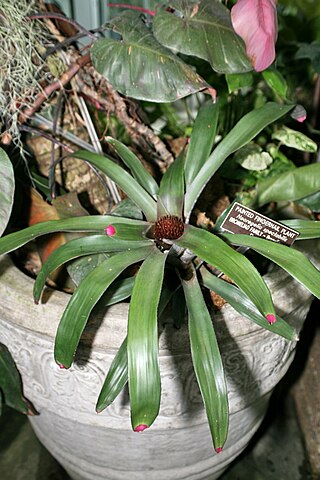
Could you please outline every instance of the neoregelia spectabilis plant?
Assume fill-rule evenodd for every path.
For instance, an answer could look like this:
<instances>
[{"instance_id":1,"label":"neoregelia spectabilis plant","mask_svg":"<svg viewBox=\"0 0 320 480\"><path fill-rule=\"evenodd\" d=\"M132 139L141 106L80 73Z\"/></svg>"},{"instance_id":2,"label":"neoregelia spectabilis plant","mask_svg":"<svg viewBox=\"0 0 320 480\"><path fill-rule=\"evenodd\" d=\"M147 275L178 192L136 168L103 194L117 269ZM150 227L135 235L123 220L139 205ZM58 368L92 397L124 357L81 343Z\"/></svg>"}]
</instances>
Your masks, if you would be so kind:
<instances>
[{"instance_id":1,"label":"neoregelia spectabilis plant","mask_svg":"<svg viewBox=\"0 0 320 480\"><path fill-rule=\"evenodd\" d=\"M82 231L83 236L71 240L52 253L40 271L34 286L34 299L38 302L49 274L59 266L87 255L105 254L105 258L82 279L72 296L60 321L55 342L55 361L64 368L70 368L81 336L93 307L104 297L104 304L110 304L131 296L130 303L127 335L114 360L108 373L97 403L97 411L104 409L112 402L128 381L130 397L132 428L139 433L151 426L158 414L161 392L158 352L158 319L169 301L182 293L186 304L193 365L205 407L216 451L220 452L226 439L228 430L228 398L223 366L210 312L203 293L204 288L212 289L223 297L237 310L264 328L291 340L296 338L296 331L275 313L271 295L263 279L253 264L232 246L239 245L250 247L284 268L316 296L320 298L320 273L303 254L293 248L266 240L245 235L222 234L218 231L213 232L190 224L191 213L202 190L228 156L251 141L260 131L290 111L293 107L269 103L245 115L212 151L216 132L219 104L210 102L200 107L187 152L179 156L163 176L159 184L144 168L136 156L123 144L112 138L108 138L109 144L126 165L125 170L110 157L80 150L74 156L89 162L111 178L141 211L141 219L137 219L114 215L80 217L44 222L0 238L0 253L10 252L40 235L61 231ZM318 222L297 221L294 226L304 239L319 236ZM208 265L223 272L234 281L233 285L214 275ZM130 265L138 265L137 273L124 275Z\"/></svg>"}]
</instances>

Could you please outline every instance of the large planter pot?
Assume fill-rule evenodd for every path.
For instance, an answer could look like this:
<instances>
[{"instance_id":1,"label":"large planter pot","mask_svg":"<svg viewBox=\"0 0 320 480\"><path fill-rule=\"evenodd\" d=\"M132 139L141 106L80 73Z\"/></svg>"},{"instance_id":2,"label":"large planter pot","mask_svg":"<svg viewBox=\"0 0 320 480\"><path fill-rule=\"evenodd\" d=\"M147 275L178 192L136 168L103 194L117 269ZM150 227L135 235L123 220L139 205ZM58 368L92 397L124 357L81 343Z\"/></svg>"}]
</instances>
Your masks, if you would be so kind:
<instances>
[{"instance_id":1,"label":"large planter pot","mask_svg":"<svg viewBox=\"0 0 320 480\"><path fill-rule=\"evenodd\" d=\"M108 409L99 414L95 414L95 404L106 373L117 350L126 334L128 304L123 303L109 308L106 312L92 318L85 332L73 366L68 370L61 370L55 363L53 357L54 336L63 310L69 297L61 292L49 290L45 304L34 306L32 298L33 281L14 267L8 257L1 257L0 262L0 341L8 346L22 375L25 395L32 401L40 415L30 419L34 430L42 443L63 466L74 480L120 480L129 478L133 480L215 480L245 447L259 426L267 409L268 401L275 386L285 373L293 359L295 344L260 328L248 320L239 316L228 304L213 318L227 375L230 409L230 426L228 440L221 454L214 453L202 402L196 382L190 357L187 329L174 330L169 320L160 333L160 365L162 376L162 398L159 416L150 429L142 433L135 433L131 431L128 393L124 391ZM298 328L302 326L312 299L311 295L283 271L277 269L264 277L272 292L277 312Z\"/></svg>"}]
</instances>

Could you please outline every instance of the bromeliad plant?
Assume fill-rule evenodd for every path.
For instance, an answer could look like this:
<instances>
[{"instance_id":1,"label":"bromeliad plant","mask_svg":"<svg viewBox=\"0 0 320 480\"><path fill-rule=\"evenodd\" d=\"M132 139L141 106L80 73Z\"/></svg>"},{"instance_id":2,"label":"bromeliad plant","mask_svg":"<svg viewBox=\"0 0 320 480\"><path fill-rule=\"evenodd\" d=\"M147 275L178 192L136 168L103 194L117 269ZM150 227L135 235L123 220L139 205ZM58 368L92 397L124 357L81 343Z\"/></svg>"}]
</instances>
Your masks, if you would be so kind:
<instances>
[{"instance_id":1,"label":"bromeliad plant","mask_svg":"<svg viewBox=\"0 0 320 480\"><path fill-rule=\"evenodd\" d=\"M209 102L202 106L197 117L186 154L181 154L162 177L159 185L144 168L139 160L125 145L109 136L108 141L127 168L122 168L110 157L82 150L75 153L75 157L85 160L105 173L118 185L141 212L141 219L115 215L89 216L47 221L8 235L0 239L0 254L10 252L41 235L61 231L82 232L82 237L71 240L54 251L43 266L34 284L34 300L38 303L48 275L62 265L88 255L105 254L104 259L84 277L71 297L60 321L55 341L55 361L63 368L70 367L90 313L102 297L106 295L104 304L111 304L131 296L128 320L127 336L114 359L97 402L97 411L101 411L113 401L128 381L129 386L132 426L135 431L141 432L153 423L159 412L161 389L158 355L158 318L170 299L183 291L187 311L193 365L206 410L215 449L220 452L226 439L228 430L228 401L226 380L210 312L203 293L204 288L214 290L229 302L236 310L262 327L291 340L298 338L295 330L276 314L268 287L254 265L242 254L235 249L233 245L250 247L285 269L316 296L320 298L320 273L302 253L287 246L250 236L226 234L197 227L190 224L191 213L202 190L228 156L251 141L261 130L290 111L293 107L270 103L245 115L212 151L218 119L218 103ZM296 220L294 228L300 232L300 238L314 238L320 235L319 222ZM214 267L228 276L235 285L226 282L212 273L208 266ZM138 273L125 275L131 265L139 265ZM176 278L176 284L172 289L172 277Z\"/></svg>"}]
</instances>

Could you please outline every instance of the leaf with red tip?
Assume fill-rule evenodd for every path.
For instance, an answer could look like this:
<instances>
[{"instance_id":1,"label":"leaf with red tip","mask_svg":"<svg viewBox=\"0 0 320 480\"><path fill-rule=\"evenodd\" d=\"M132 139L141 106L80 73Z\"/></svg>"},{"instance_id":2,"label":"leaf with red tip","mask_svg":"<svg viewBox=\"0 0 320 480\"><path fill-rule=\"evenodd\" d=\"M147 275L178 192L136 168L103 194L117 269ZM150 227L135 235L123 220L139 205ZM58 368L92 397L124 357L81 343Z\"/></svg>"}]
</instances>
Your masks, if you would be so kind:
<instances>
[{"instance_id":1,"label":"leaf with red tip","mask_svg":"<svg viewBox=\"0 0 320 480\"><path fill-rule=\"evenodd\" d=\"M89 316L93 308L112 282L117 278L124 269L133 264L143 260L150 252L153 247L144 247L127 251L125 255L121 252L104 261L88 274L83 280L73 294L61 318L57 332L55 342L55 361L63 365L68 369L72 363L74 355Z\"/></svg>"},{"instance_id":2,"label":"leaf with red tip","mask_svg":"<svg viewBox=\"0 0 320 480\"><path fill-rule=\"evenodd\" d=\"M292 247L261 238L257 238L249 235L233 234L223 234L222 237L226 239L231 245L243 246L251 248L272 261L288 272L293 277L318 298L320 298L320 272L303 253ZM272 314L269 311L266 316Z\"/></svg>"},{"instance_id":3,"label":"leaf with red tip","mask_svg":"<svg viewBox=\"0 0 320 480\"><path fill-rule=\"evenodd\" d=\"M243 291L235 286L219 278L213 274L203 265L200 269L201 281L205 287L215 292L223 298L241 315L249 319L261 327L285 338L291 341L298 341L298 335L297 331L280 317L277 315L277 321L271 325L266 321L266 317L260 313L257 308Z\"/></svg>"},{"instance_id":4,"label":"leaf with red tip","mask_svg":"<svg viewBox=\"0 0 320 480\"><path fill-rule=\"evenodd\" d=\"M237 0L237 3L232 7L231 14L231 18L232 24L236 32L244 41L246 45L246 52L255 70L260 71L264 70L273 63L275 56L275 44L277 37L277 23L276 0Z\"/></svg>"},{"instance_id":5,"label":"leaf with red tip","mask_svg":"<svg viewBox=\"0 0 320 480\"><path fill-rule=\"evenodd\" d=\"M190 250L201 259L217 268L223 272L235 282L245 293L264 316L270 313L274 313L274 309L270 291L260 274L250 261L243 255L232 248L220 238L213 234L199 228L187 225L184 234L178 239L174 241L177 245Z\"/></svg>"},{"instance_id":6,"label":"leaf with red tip","mask_svg":"<svg viewBox=\"0 0 320 480\"><path fill-rule=\"evenodd\" d=\"M129 390L131 409L131 421L133 430L142 425L151 426L158 414L160 403L160 375L158 357L158 341L157 320L158 308L166 258L167 254L162 253L155 248L145 260L140 268L136 278L129 309L127 347Z\"/></svg>"},{"instance_id":7,"label":"leaf with red tip","mask_svg":"<svg viewBox=\"0 0 320 480\"><path fill-rule=\"evenodd\" d=\"M223 366L216 337L213 326L212 320L205 303L197 277L195 269L193 267L192 276L189 280L182 280L182 284L188 310L188 320L191 351L193 364L199 386L205 407L213 441L216 449L222 448L226 440L228 430L229 416L227 389Z\"/></svg>"}]
</instances>

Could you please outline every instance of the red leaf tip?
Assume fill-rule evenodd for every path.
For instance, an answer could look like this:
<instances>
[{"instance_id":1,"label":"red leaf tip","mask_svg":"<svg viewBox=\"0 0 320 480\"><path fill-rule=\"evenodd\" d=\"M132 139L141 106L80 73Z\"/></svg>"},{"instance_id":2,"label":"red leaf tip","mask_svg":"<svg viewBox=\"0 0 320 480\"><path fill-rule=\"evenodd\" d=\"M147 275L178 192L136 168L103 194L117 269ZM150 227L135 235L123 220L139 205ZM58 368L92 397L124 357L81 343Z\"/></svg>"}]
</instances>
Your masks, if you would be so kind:
<instances>
[{"instance_id":1,"label":"red leaf tip","mask_svg":"<svg viewBox=\"0 0 320 480\"><path fill-rule=\"evenodd\" d=\"M273 314L267 314L266 317L267 320L270 325L275 323L276 321L276 316Z\"/></svg>"},{"instance_id":2,"label":"red leaf tip","mask_svg":"<svg viewBox=\"0 0 320 480\"><path fill-rule=\"evenodd\" d=\"M59 368L62 369L66 369L66 367L62 364L58 363Z\"/></svg>"},{"instance_id":3,"label":"red leaf tip","mask_svg":"<svg viewBox=\"0 0 320 480\"><path fill-rule=\"evenodd\" d=\"M222 447L219 447L215 449L216 453L218 454L222 452Z\"/></svg>"},{"instance_id":4,"label":"red leaf tip","mask_svg":"<svg viewBox=\"0 0 320 480\"><path fill-rule=\"evenodd\" d=\"M114 236L116 232L116 230L114 226L113 225L109 225L104 229L105 233L109 236Z\"/></svg>"},{"instance_id":5,"label":"red leaf tip","mask_svg":"<svg viewBox=\"0 0 320 480\"><path fill-rule=\"evenodd\" d=\"M142 432L149 427L145 424L141 424L137 426L134 430L134 432Z\"/></svg>"}]
</instances>

